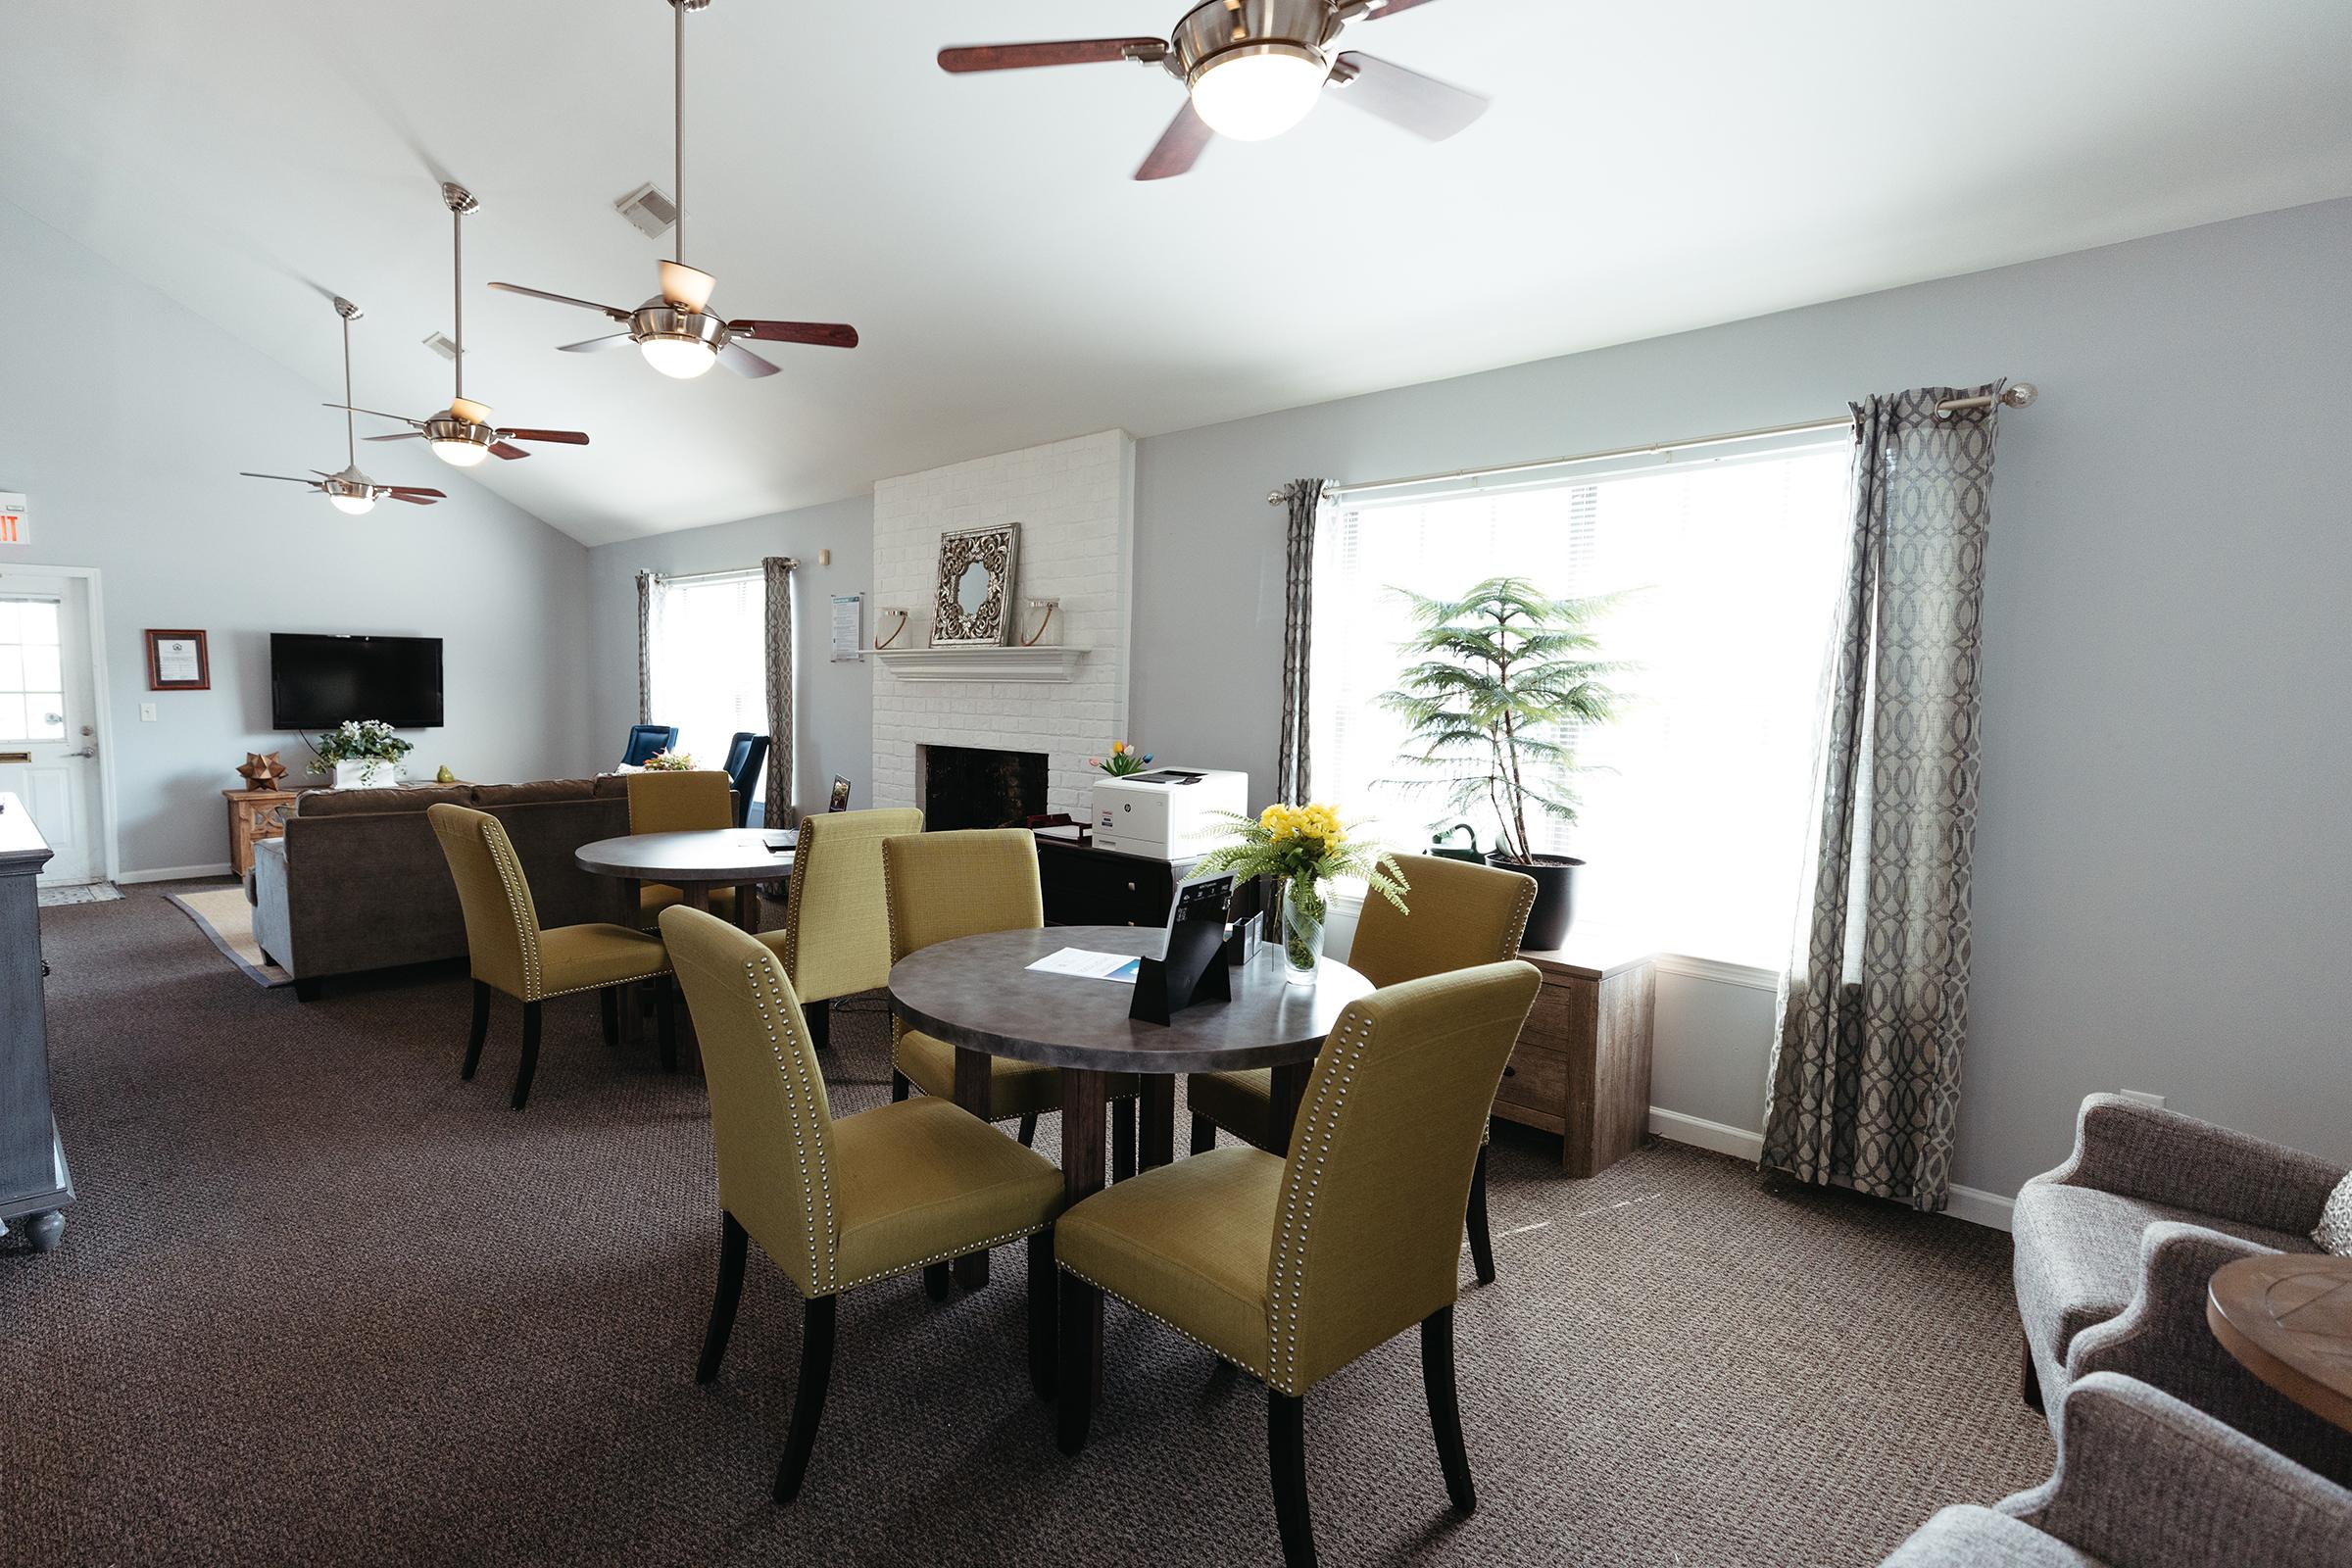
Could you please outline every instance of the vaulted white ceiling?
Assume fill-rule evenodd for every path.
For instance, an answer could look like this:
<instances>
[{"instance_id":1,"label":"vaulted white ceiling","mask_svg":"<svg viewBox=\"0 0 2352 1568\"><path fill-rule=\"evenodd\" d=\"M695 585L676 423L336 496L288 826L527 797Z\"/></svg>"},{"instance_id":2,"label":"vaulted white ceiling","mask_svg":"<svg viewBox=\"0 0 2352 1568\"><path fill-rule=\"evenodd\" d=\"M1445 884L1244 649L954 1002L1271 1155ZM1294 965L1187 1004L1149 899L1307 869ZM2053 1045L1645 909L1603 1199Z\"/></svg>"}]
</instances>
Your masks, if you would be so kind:
<instances>
[{"instance_id":1,"label":"vaulted white ceiling","mask_svg":"<svg viewBox=\"0 0 2352 1568\"><path fill-rule=\"evenodd\" d=\"M1166 75L1124 64L950 78L931 63L941 44L1167 32L1183 0L719 0L689 22L688 259L716 273L725 314L853 321L865 336L857 352L767 345L783 375L668 382L631 354L558 356L555 345L597 334L597 318L485 290L494 276L626 305L652 294L661 242L628 228L611 203L646 179L669 186L669 9L663 0L270 0L16 4L0 13L0 193L318 385L340 382L332 291L358 300L358 402L423 415L447 403L450 368L419 341L451 326L444 176L468 183L484 206L467 223L467 388L508 422L587 428L596 443L475 470L501 494L588 543L735 518L859 492L878 477L1113 424L1146 434L1612 343L2352 192L2352 5L2330 0L2231 7L2205 0L1947 0L1940 4L1447 0L1359 27L1350 45L1494 95L1496 109L1458 139L1433 147L1333 102L1279 142L1214 145L1191 177L1146 185L1127 177L1181 101ZM383 481L430 483L440 466L415 446L369 464ZM340 433L324 409L240 409L246 417ZM42 308L21 279L10 309Z\"/></svg>"}]
</instances>

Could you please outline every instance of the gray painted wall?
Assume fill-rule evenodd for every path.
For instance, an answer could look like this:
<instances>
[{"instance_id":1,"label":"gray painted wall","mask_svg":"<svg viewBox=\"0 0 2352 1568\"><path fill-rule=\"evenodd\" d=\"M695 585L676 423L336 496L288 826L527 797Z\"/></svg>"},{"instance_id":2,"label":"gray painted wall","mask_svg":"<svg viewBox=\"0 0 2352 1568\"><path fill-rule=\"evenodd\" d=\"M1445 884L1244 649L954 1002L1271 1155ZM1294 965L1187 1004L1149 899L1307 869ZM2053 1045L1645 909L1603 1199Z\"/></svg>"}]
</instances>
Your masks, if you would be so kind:
<instances>
[{"instance_id":1,"label":"gray painted wall","mask_svg":"<svg viewBox=\"0 0 2352 1568\"><path fill-rule=\"evenodd\" d=\"M126 873L226 862L223 789L248 749L281 751L294 768L309 761L301 739L270 731L269 632L334 631L437 635L446 639L447 727L418 734L410 766L426 774L444 761L466 779L522 779L576 771L589 758L579 738L585 708L587 550L414 447L374 448L362 464L379 481L434 485L451 498L429 509L389 503L354 519L299 487L237 477L240 470L298 474L342 462L344 428L320 401L340 391L310 384L10 204L0 202L0 296L21 302L0 351L0 488L28 494L35 535L24 550L0 549L0 566L38 563L101 568L122 864ZM200 626L209 632L211 691L146 692L144 628ZM363 395L368 357L415 347L370 340L365 320L354 329ZM318 330L338 329L325 300L318 301ZM145 701L157 704L157 722L137 720Z\"/></svg>"},{"instance_id":2,"label":"gray painted wall","mask_svg":"<svg viewBox=\"0 0 2352 1568\"><path fill-rule=\"evenodd\" d=\"M1263 792L1276 754L1282 524L1265 492L1298 474L1358 481L1499 464L1833 416L1864 392L2012 376L2036 381L2045 400L2003 420L1985 603L1984 780L1976 870L1973 1025L1955 1176L2002 1195L2063 1154L2081 1095L2124 1086L2167 1095L2173 1106L2352 1161L2352 967L2343 960L2352 918L2352 660L2343 628L2352 573L2352 477L2341 402L2352 329L2352 200L2304 208L1642 343L1149 439L1140 444L1133 738L1166 760L1248 768ZM1771 999L1752 992L1691 1004L1661 1002L1659 1103L1758 1128Z\"/></svg>"},{"instance_id":3,"label":"gray painted wall","mask_svg":"<svg viewBox=\"0 0 2352 1568\"><path fill-rule=\"evenodd\" d=\"M830 595L865 593L865 637L872 637L871 572L873 506L870 495L737 522L613 543L589 552L591 623L598 627L590 667L596 734L612 736L612 760L637 708L634 573L646 569L676 575L752 566L768 555L790 555L803 564L795 572L799 804L820 808L829 780L836 772L853 780L855 805L871 804L872 710L871 676L865 662L833 663L828 659ZM834 551L830 567L816 564L819 549Z\"/></svg>"}]
</instances>

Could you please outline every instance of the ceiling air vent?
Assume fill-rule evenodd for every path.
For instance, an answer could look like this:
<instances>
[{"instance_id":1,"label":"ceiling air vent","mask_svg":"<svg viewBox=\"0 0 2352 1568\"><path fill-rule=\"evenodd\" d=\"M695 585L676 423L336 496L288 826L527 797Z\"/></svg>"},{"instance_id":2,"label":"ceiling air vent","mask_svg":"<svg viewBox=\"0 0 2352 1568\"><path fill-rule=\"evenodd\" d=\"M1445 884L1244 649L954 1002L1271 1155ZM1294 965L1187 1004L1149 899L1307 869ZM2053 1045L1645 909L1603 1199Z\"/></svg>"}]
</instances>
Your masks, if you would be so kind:
<instances>
[{"instance_id":1,"label":"ceiling air vent","mask_svg":"<svg viewBox=\"0 0 2352 1568\"><path fill-rule=\"evenodd\" d=\"M650 182L614 202L615 210L643 233L650 237L661 235L674 223L679 213L674 201Z\"/></svg>"},{"instance_id":2,"label":"ceiling air vent","mask_svg":"<svg viewBox=\"0 0 2352 1568\"><path fill-rule=\"evenodd\" d=\"M421 340L425 347L446 360L454 362L457 357L457 349L455 343L445 334L436 332Z\"/></svg>"}]
</instances>

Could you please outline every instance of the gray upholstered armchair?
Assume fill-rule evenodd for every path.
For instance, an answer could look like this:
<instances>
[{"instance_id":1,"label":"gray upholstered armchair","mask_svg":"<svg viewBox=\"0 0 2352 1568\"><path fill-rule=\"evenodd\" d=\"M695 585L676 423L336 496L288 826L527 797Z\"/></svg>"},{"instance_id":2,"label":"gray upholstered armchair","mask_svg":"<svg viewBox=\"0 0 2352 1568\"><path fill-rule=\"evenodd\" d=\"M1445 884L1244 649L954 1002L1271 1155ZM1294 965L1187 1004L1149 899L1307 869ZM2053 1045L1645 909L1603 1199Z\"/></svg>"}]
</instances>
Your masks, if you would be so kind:
<instances>
[{"instance_id":1,"label":"gray upholstered armchair","mask_svg":"<svg viewBox=\"0 0 2352 1568\"><path fill-rule=\"evenodd\" d=\"M2339 1484L2352 1484L2352 1439L2247 1373L2215 1340L2204 1317L2207 1287L2217 1269L2237 1257L2272 1251L2317 1252L2311 1235L2344 1168L2305 1153L2115 1096L2093 1094L2081 1107L2075 1151L2065 1164L2027 1183L2014 1205L2015 1281L2025 1341L2024 1386L2027 1398L2043 1404L2055 1426L2069 1386L2094 1371L2122 1373L2161 1389Z\"/></svg>"},{"instance_id":2,"label":"gray upholstered armchair","mask_svg":"<svg viewBox=\"0 0 2352 1568\"><path fill-rule=\"evenodd\" d=\"M2167 1394L2116 1373L2082 1375L2064 1397L2058 1468L2049 1483L1989 1507L1945 1507L1885 1561L1884 1568L2339 1568L2352 1552L2352 1494Z\"/></svg>"}]
</instances>

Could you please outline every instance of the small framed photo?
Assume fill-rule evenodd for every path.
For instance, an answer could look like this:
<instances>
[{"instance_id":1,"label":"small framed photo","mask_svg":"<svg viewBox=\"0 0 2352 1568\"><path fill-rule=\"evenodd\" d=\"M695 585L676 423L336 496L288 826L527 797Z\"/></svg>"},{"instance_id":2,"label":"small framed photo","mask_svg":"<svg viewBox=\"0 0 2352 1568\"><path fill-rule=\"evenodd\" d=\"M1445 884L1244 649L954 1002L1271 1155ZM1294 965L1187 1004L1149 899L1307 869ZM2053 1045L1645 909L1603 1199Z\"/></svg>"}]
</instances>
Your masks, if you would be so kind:
<instances>
[{"instance_id":1,"label":"small framed photo","mask_svg":"<svg viewBox=\"0 0 2352 1568\"><path fill-rule=\"evenodd\" d=\"M145 632L150 690L210 690L209 655L206 631L199 629L149 629Z\"/></svg>"}]
</instances>

